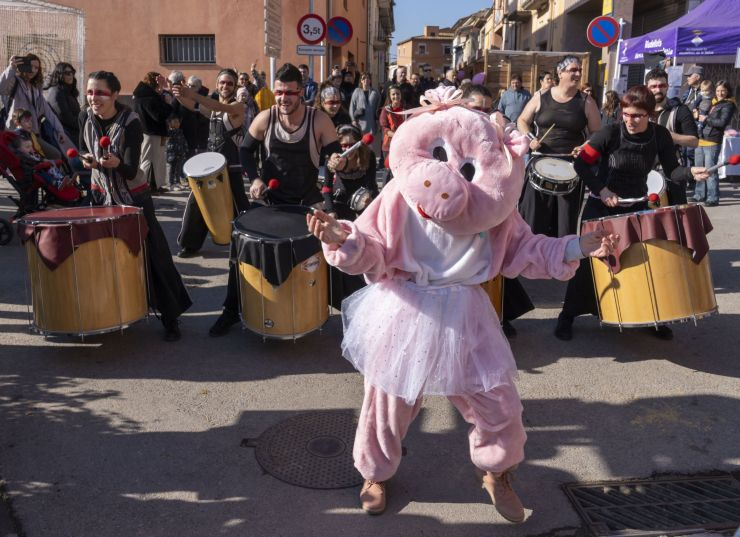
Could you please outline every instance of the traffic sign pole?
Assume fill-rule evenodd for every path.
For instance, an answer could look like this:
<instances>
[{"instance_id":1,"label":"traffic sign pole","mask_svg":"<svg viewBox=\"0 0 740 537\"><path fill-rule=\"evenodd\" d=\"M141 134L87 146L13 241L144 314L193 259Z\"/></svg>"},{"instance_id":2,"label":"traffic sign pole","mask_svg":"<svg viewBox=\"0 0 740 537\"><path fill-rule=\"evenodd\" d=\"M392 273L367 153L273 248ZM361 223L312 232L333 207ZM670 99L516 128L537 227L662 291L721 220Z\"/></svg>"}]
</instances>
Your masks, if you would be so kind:
<instances>
[{"instance_id":1,"label":"traffic sign pole","mask_svg":"<svg viewBox=\"0 0 740 537\"><path fill-rule=\"evenodd\" d=\"M314 57L315 56L311 55L308 57L309 77L314 80ZM313 14L314 12L314 0L309 0L309 6L308 10L309 14Z\"/></svg>"}]
</instances>

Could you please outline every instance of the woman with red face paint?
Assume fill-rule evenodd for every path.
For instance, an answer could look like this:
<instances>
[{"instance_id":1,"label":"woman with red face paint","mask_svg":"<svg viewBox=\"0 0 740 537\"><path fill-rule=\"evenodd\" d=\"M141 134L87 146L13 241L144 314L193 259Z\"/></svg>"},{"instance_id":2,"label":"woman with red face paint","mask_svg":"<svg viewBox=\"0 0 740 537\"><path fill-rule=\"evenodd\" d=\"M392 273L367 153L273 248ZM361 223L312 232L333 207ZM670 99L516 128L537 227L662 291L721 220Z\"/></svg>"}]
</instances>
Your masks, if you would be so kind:
<instances>
[{"instance_id":1,"label":"woman with red face paint","mask_svg":"<svg viewBox=\"0 0 740 537\"><path fill-rule=\"evenodd\" d=\"M584 146L575 162L576 170L590 191L581 217L582 221L646 210L647 202L638 202L628 205L620 204L620 198L642 198L648 194L647 175L652 169L657 158L669 180L676 182L687 181L691 176L698 181L705 181L709 175L705 168L691 168L679 166L671 134L666 128L648 120L655 112L656 101L651 91L645 86L634 86L621 98L622 122L609 125L594 135ZM598 314L589 262L582 262L574 278L569 281L562 311L559 316L555 334L561 340L572 340L572 324L576 316L590 313ZM660 339L671 339L673 333L666 325L650 332ZM595 172L596 166L604 161L609 166L599 166L599 174Z\"/></svg>"},{"instance_id":2,"label":"woman with red face paint","mask_svg":"<svg viewBox=\"0 0 740 537\"><path fill-rule=\"evenodd\" d=\"M98 71L89 75L86 93L89 107L81 112L79 117L80 131L80 158L85 168L92 170L91 180L92 184L91 190L94 201L97 205L133 205L141 208L149 230L146 239L146 247L149 279L148 284L150 305L159 311L165 331L164 337L166 341L175 341L181 338L177 318L193 304L172 259L166 237L156 218L146 175L139 167L143 134L142 126L136 113L116 100L121 89L120 82L112 72ZM106 147L101 147L105 137Z\"/></svg>"}]
</instances>

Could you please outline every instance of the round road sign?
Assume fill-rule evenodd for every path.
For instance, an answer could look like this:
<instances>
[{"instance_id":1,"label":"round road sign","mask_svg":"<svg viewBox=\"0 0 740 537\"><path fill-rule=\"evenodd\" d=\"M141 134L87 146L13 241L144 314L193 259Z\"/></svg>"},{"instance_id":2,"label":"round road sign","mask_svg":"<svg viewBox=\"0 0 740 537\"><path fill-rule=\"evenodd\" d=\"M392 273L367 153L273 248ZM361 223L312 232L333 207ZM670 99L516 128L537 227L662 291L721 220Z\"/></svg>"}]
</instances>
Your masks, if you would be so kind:
<instances>
[{"instance_id":1,"label":"round road sign","mask_svg":"<svg viewBox=\"0 0 740 537\"><path fill-rule=\"evenodd\" d=\"M349 42L353 34L353 27L349 20L343 17L333 17L328 22L327 37L327 41L334 46L343 46Z\"/></svg>"},{"instance_id":2,"label":"round road sign","mask_svg":"<svg viewBox=\"0 0 740 537\"><path fill-rule=\"evenodd\" d=\"M323 18L315 14L307 14L299 20L297 27L298 36L304 43L312 45L320 43L324 38L326 34L326 24L323 19Z\"/></svg>"},{"instance_id":3,"label":"round road sign","mask_svg":"<svg viewBox=\"0 0 740 537\"><path fill-rule=\"evenodd\" d=\"M612 17L606 16L601 16L592 20L587 27L587 38L590 44L596 47L608 47L617 42L620 34L620 26L618 21Z\"/></svg>"}]
</instances>

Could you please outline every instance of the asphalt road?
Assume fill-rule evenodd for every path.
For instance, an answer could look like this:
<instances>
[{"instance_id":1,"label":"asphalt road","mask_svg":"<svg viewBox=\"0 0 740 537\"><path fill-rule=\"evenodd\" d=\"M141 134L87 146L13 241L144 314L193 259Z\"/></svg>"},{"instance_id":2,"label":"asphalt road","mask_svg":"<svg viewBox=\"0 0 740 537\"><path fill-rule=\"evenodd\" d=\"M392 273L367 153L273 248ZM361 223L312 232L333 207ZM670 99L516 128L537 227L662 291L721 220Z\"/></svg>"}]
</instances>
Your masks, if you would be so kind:
<instances>
[{"instance_id":1,"label":"asphalt road","mask_svg":"<svg viewBox=\"0 0 740 537\"><path fill-rule=\"evenodd\" d=\"M467 452L466 425L445 398L428 398L404 443L409 451L389 488L389 511L380 517L370 517L358 510L358 489L315 490L287 485L262 471L252 450L239 445L283 419L311 410L358 410L362 397L362 379L340 355L341 322L334 316L322 331L293 342L267 341L239 329L220 339L209 338L206 332L218 313L225 289L227 248L208 244L201 257L176 261L196 305L183 317L181 342L164 343L157 319L140 322L123 332L85 339L45 338L29 332L26 256L17 238L0 251L0 474L23 532L26 537L200 536L445 536L575 534L582 523L559 487L564 483L715 470L737 470L740 463L740 359L740 185L723 183L723 205L707 210L714 225L710 256L720 316L675 326L674 341L660 341L643 332L602 329L594 318L578 319L573 342L561 342L551 335L565 285L555 282L525 282L539 309L514 323L519 333L512 345L520 370L519 387L524 405L528 439L525 462L515 474L515 486L530 514L524 525L510 525L498 515L479 486ZM157 198L157 211L173 249L186 194L179 193ZM3 186L0 217L12 214Z\"/></svg>"}]
</instances>

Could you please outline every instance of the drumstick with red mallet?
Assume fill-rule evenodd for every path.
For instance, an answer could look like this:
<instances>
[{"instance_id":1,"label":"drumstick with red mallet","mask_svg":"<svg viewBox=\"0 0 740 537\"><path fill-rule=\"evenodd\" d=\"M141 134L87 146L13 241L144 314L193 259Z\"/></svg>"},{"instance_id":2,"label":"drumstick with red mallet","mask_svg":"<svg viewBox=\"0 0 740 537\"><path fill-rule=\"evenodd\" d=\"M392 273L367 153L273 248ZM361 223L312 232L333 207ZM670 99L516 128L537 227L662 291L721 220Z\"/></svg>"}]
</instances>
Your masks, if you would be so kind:
<instances>
[{"instance_id":1,"label":"drumstick with red mallet","mask_svg":"<svg viewBox=\"0 0 740 537\"><path fill-rule=\"evenodd\" d=\"M721 167L729 165L736 165L740 164L740 154L736 154L729 157L725 162L719 163L711 167L707 168L706 172L711 173L717 170Z\"/></svg>"},{"instance_id":2,"label":"drumstick with red mallet","mask_svg":"<svg viewBox=\"0 0 740 537\"><path fill-rule=\"evenodd\" d=\"M83 171L85 170L78 152L75 148L69 148L66 153L68 159L73 170L78 171Z\"/></svg>"},{"instance_id":3,"label":"drumstick with red mallet","mask_svg":"<svg viewBox=\"0 0 740 537\"><path fill-rule=\"evenodd\" d=\"M103 151L103 158L109 158L111 154L109 149L111 145L111 141L109 137L108 136L104 136L100 138L99 144Z\"/></svg>"},{"instance_id":4,"label":"drumstick with red mallet","mask_svg":"<svg viewBox=\"0 0 740 537\"><path fill-rule=\"evenodd\" d=\"M352 146L339 155L340 158L344 158L348 156L355 151L362 145L371 145L375 139L371 133L366 133L368 134L363 135L361 140L352 145Z\"/></svg>"}]
</instances>

